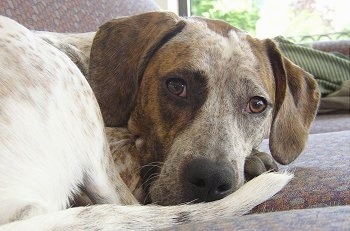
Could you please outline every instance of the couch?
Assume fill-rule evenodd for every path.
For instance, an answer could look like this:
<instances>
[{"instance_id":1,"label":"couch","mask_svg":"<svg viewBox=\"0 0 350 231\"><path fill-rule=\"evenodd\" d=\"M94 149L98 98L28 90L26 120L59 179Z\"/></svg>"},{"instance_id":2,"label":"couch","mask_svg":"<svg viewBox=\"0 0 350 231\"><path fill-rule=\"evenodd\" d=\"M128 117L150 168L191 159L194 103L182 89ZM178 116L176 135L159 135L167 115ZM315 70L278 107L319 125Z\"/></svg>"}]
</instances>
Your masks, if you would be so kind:
<instances>
[{"instance_id":1,"label":"couch","mask_svg":"<svg viewBox=\"0 0 350 231\"><path fill-rule=\"evenodd\" d=\"M272 198L253 209L250 214L241 217L237 217L227 220L217 220L201 223L190 223L170 228L170 230L350 230L350 111L345 111L341 113L325 114L317 116L310 131L309 144L297 160L287 166L280 166L280 170L294 171L295 177L286 187ZM0 2L0 14L8 16L18 21L31 29L64 32L79 32L96 31L99 25L112 18L160 9L152 0L102 0L98 1L80 0L52 0L42 1L8 0ZM333 42L315 44L314 48L326 51L337 51L349 56L350 49L350 41L336 42L337 47L341 43L341 50L333 47ZM264 140L260 150L268 151L268 140Z\"/></svg>"}]
</instances>

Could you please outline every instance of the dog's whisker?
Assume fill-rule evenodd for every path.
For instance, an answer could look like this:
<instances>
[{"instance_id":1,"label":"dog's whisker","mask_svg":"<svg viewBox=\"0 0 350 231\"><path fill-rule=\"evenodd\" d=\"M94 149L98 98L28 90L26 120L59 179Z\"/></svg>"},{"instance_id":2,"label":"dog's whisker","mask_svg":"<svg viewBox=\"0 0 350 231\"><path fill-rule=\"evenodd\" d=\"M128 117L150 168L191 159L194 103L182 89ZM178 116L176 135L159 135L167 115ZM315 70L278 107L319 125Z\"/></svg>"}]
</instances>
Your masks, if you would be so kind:
<instances>
[{"instance_id":1,"label":"dog's whisker","mask_svg":"<svg viewBox=\"0 0 350 231\"><path fill-rule=\"evenodd\" d=\"M143 174L146 176L151 172L153 168L149 169L146 173ZM158 171L154 172L156 173L152 173L147 177L149 177L155 174L158 174Z\"/></svg>"},{"instance_id":2,"label":"dog's whisker","mask_svg":"<svg viewBox=\"0 0 350 231\"><path fill-rule=\"evenodd\" d=\"M157 173L153 173L155 174L151 174L146 181L142 183L141 187L144 188L149 188L150 185L153 180L159 176L159 174ZM148 190L147 194L144 199L143 204L145 204L148 200L150 197L150 191Z\"/></svg>"},{"instance_id":3,"label":"dog's whisker","mask_svg":"<svg viewBox=\"0 0 350 231\"><path fill-rule=\"evenodd\" d=\"M152 162L147 164L146 164L140 167L138 170L140 170L147 167L153 167L151 168L156 167L161 168L161 167L163 164L163 162Z\"/></svg>"},{"instance_id":4,"label":"dog's whisker","mask_svg":"<svg viewBox=\"0 0 350 231\"><path fill-rule=\"evenodd\" d=\"M153 180L154 179L158 177L160 175L157 173L153 173L155 174L151 174L147 179L145 182L143 182L141 186L144 187L146 187L147 188Z\"/></svg>"},{"instance_id":5,"label":"dog's whisker","mask_svg":"<svg viewBox=\"0 0 350 231\"><path fill-rule=\"evenodd\" d=\"M157 168L161 169L163 162L152 162L150 163L145 165L138 169L140 170L137 171L141 171L144 167L145 168L149 167L149 169L146 169L148 170L144 173L142 173L146 176L152 171L156 168L159 169ZM152 176L153 176L153 174L149 175ZM146 183L148 181L147 179ZM156 172L158 172L157 170Z\"/></svg>"},{"instance_id":6,"label":"dog's whisker","mask_svg":"<svg viewBox=\"0 0 350 231\"><path fill-rule=\"evenodd\" d=\"M150 192L148 192L143 201L143 204L146 204L151 195L150 196ZM152 204L156 204L156 202L152 202Z\"/></svg>"},{"instance_id":7,"label":"dog's whisker","mask_svg":"<svg viewBox=\"0 0 350 231\"><path fill-rule=\"evenodd\" d=\"M197 198L190 201L181 203L178 205L190 205L196 203L198 203L199 199L200 198Z\"/></svg>"}]
</instances>

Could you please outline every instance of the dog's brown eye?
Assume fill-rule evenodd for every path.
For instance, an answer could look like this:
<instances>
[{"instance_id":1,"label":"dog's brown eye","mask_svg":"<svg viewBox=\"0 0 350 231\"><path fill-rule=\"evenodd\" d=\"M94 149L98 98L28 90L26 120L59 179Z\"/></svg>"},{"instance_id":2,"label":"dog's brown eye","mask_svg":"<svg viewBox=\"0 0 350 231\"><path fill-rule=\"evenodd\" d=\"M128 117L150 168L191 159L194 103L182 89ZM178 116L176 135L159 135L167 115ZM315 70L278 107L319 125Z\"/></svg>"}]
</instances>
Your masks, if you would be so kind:
<instances>
[{"instance_id":1,"label":"dog's brown eye","mask_svg":"<svg viewBox=\"0 0 350 231\"><path fill-rule=\"evenodd\" d=\"M264 111L266 109L267 105L267 101L263 97L257 96L255 96L251 98L247 106L246 111L249 113L260 113Z\"/></svg>"},{"instance_id":2,"label":"dog's brown eye","mask_svg":"<svg viewBox=\"0 0 350 231\"><path fill-rule=\"evenodd\" d=\"M171 93L180 97L185 98L186 98L187 94L186 83L183 79L177 78L172 78L167 81L167 87L170 93Z\"/></svg>"}]
</instances>

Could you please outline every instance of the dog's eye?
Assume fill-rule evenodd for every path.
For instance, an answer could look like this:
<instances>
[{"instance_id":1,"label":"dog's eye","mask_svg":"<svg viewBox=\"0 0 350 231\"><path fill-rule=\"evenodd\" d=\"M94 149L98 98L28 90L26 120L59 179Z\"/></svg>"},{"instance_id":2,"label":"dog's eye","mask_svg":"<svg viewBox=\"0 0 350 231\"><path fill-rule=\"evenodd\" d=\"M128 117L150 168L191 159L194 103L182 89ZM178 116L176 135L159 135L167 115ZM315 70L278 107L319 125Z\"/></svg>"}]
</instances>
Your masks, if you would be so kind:
<instances>
[{"instance_id":1,"label":"dog's eye","mask_svg":"<svg viewBox=\"0 0 350 231\"><path fill-rule=\"evenodd\" d=\"M167 80L166 84L167 84L168 91L174 95L176 95L183 98L186 98L187 96L186 82L183 79L179 78L172 78L168 80Z\"/></svg>"},{"instance_id":2,"label":"dog's eye","mask_svg":"<svg viewBox=\"0 0 350 231\"><path fill-rule=\"evenodd\" d=\"M250 99L248 104L245 110L246 112L251 113L260 113L264 111L267 107L267 102L265 98L259 96L255 96Z\"/></svg>"}]
</instances>

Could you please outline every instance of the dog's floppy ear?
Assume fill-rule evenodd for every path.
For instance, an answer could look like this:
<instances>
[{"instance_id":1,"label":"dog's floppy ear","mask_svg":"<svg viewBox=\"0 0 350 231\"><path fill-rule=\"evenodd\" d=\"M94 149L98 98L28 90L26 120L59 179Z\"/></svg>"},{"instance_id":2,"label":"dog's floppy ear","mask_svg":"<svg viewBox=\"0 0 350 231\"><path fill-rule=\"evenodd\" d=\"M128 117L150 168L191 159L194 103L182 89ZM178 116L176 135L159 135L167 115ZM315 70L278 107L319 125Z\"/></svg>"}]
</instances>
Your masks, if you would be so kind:
<instances>
[{"instance_id":1,"label":"dog's floppy ear","mask_svg":"<svg viewBox=\"0 0 350 231\"><path fill-rule=\"evenodd\" d=\"M275 82L275 100L274 115L270 133L270 140L269 144L271 153L275 160L282 164L288 164L294 160L302 151L306 144L310 126L316 114L319 102L320 95L317 84L313 76L303 70L284 57L278 49L273 41L267 39L265 41L267 49L268 57L270 61L274 76Z\"/></svg>"},{"instance_id":2,"label":"dog's floppy ear","mask_svg":"<svg viewBox=\"0 0 350 231\"><path fill-rule=\"evenodd\" d=\"M131 112L134 107L135 99L142 76L150 58L162 45L182 30L186 23L173 13L161 12L152 12L113 20L106 23L100 27L94 38L91 50L88 80L95 94L101 110L106 126L116 127L126 125Z\"/></svg>"}]
</instances>

